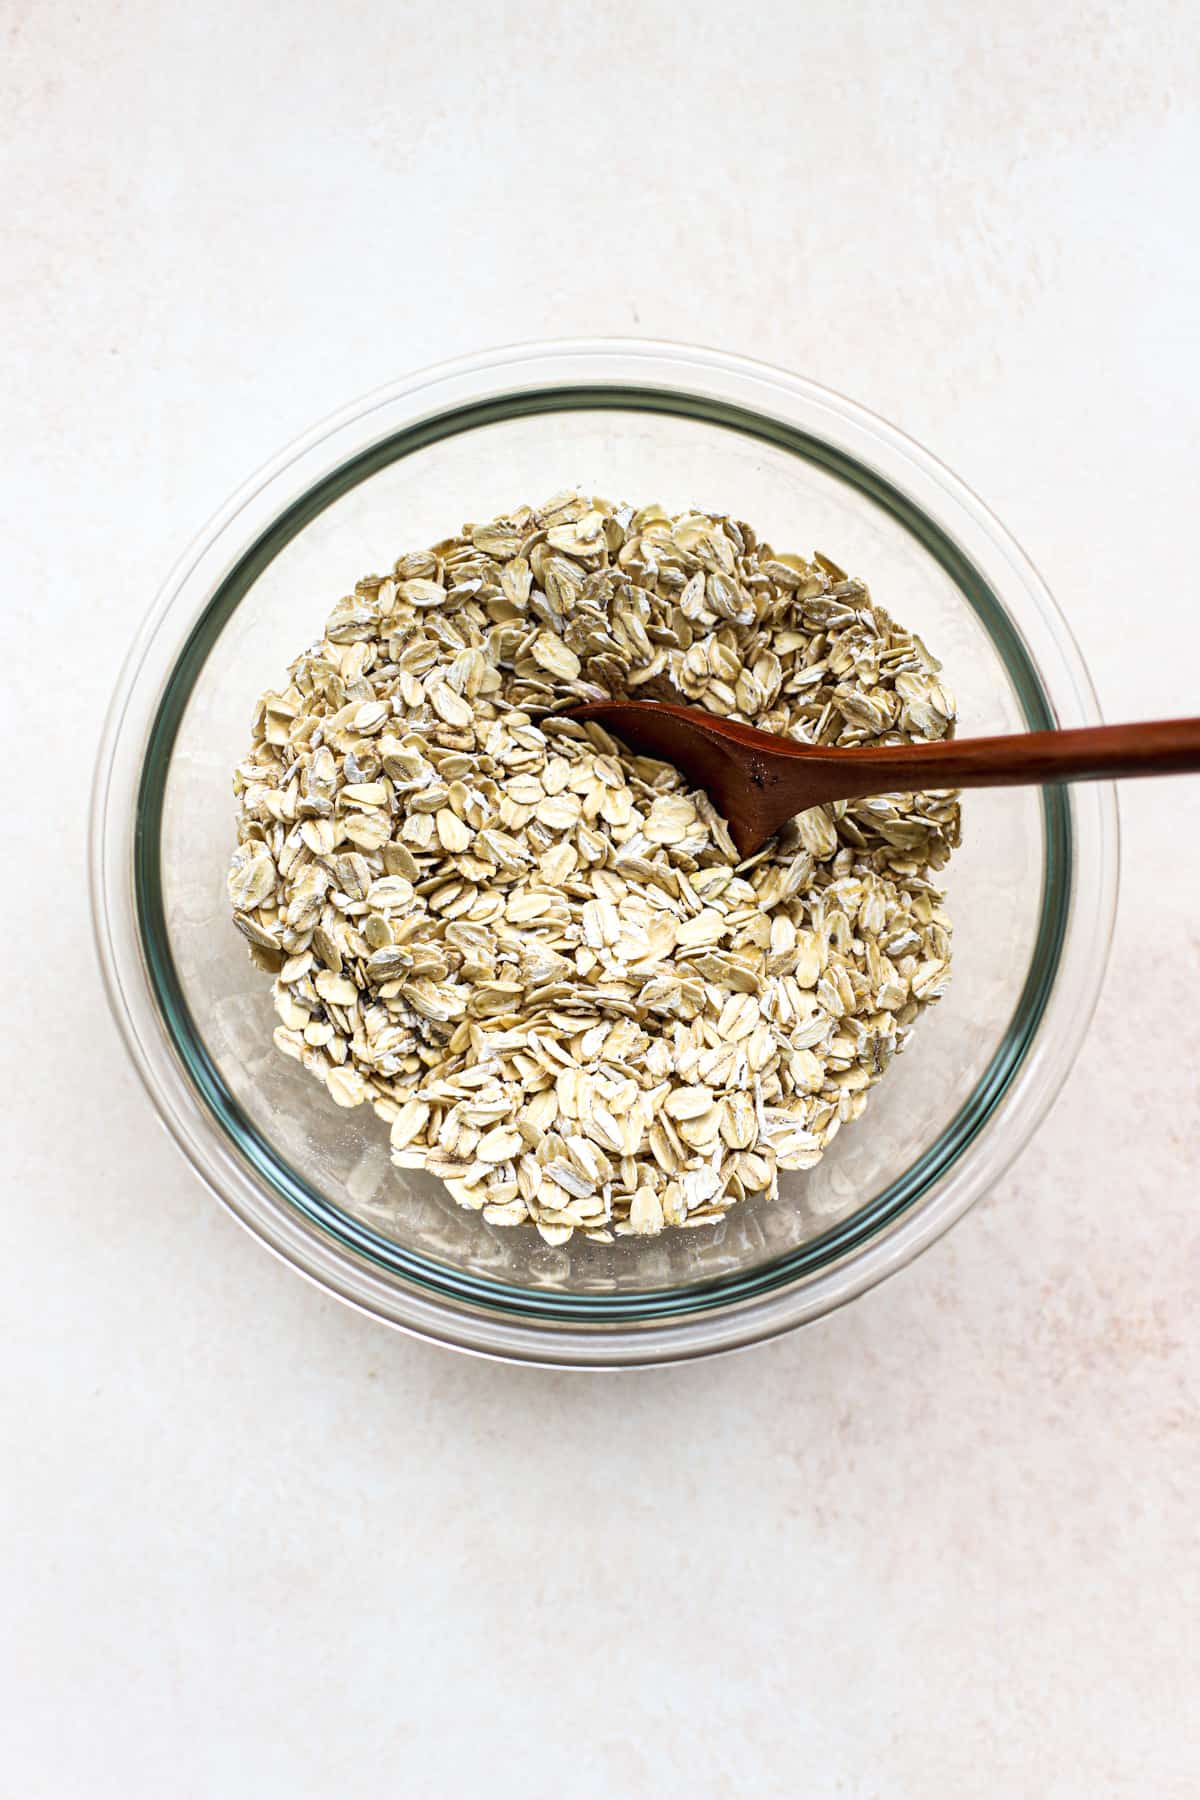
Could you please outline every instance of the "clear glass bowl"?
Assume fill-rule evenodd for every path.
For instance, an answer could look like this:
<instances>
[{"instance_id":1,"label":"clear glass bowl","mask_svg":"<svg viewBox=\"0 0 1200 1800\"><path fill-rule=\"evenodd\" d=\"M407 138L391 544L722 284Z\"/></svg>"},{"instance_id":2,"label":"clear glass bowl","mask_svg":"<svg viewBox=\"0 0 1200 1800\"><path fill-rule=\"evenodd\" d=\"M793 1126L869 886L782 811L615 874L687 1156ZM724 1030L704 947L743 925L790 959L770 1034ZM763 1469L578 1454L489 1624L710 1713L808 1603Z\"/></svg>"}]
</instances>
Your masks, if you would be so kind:
<instances>
[{"instance_id":1,"label":"clear glass bowl","mask_svg":"<svg viewBox=\"0 0 1200 1800\"><path fill-rule=\"evenodd\" d=\"M741 358L661 344L618 340L518 347L423 372L360 402L292 446L231 501L177 565L131 652L112 709L97 771L91 875L98 948L116 1020L162 1119L201 1177L254 1234L318 1284L381 1319L466 1350L560 1366L629 1366L697 1356L756 1341L822 1315L904 1264L965 1212L1026 1141L1074 1060L1101 982L1116 897L1118 853L1115 797L1109 785L968 795L964 845L947 874L955 937L951 989L815 1172L786 1177L777 1202L746 1202L716 1226L602 1246L582 1240L551 1249L532 1231L495 1228L459 1208L434 1179L391 1169L385 1128L364 1109L347 1115L273 1045L269 980L253 968L227 914L224 879L233 836L230 770L246 743L252 702L319 628L331 603L361 575L477 519L572 484L616 498L718 509L747 519L781 548L820 549L868 581L876 599L920 634L945 664L965 735L1095 722L1098 706L1070 632L1033 567L979 501L931 456L883 421L810 382Z\"/></svg>"}]
</instances>

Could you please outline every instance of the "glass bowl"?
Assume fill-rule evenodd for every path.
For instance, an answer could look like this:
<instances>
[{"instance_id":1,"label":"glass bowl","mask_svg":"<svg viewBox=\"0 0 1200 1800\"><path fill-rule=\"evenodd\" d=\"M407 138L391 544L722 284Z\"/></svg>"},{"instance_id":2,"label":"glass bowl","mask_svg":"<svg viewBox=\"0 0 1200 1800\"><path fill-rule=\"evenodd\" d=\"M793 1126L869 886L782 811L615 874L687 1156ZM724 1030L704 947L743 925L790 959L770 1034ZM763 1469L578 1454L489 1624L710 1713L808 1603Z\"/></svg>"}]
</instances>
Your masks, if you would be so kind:
<instances>
[{"instance_id":1,"label":"glass bowl","mask_svg":"<svg viewBox=\"0 0 1200 1800\"><path fill-rule=\"evenodd\" d=\"M579 1238L552 1249L532 1230L495 1228L459 1208L435 1179L390 1167L386 1128L365 1109L346 1114L272 1044L270 980L254 968L228 916L224 878L233 840L232 767L247 743L251 709L357 577L460 527L569 485L674 511L703 506L748 519L779 548L823 551L869 582L873 595L944 660L964 735L1095 723L1096 700L1069 630L1031 564L983 505L931 456L882 420L810 382L742 358L657 343L618 340L515 347L421 373L355 404L284 452L230 502L176 566L128 658L105 732L94 793L91 871L97 946L116 1021L164 1123L206 1184L260 1240L324 1288L384 1321L466 1350L557 1366L632 1366L698 1356L757 1341L827 1313L911 1259L966 1211L1024 1144L1073 1062L1101 983L1116 897L1118 852L1114 791L1106 785L969 794L964 810L965 842L946 875L955 938L950 992L923 1020L856 1125L841 1133L815 1171L784 1177L778 1200L745 1202L716 1225L602 1246Z\"/></svg>"}]
</instances>

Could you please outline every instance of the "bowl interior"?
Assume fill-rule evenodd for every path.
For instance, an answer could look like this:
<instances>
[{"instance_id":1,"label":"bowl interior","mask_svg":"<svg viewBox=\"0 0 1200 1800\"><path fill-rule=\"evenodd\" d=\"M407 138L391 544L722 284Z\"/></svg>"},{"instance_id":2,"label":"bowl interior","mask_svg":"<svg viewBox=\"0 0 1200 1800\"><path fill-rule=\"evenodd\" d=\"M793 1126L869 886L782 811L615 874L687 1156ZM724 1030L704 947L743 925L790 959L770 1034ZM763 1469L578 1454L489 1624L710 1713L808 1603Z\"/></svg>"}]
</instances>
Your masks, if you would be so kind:
<instances>
[{"instance_id":1,"label":"bowl interior","mask_svg":"<svg viewBox=\"0 0 1200 1800\"><path fill-rule=\"evenodd\" d=\"M229 568L174 671L159 712L141 792L138 886L144 953L177 1054L244 1159L286 1200L344 1243L411 1280L542 1311L566 1302L603 1311L693 1307L803 1273L880 1229L942 1173L983 1123L1031 1040L1066 908L1065 813L1036 789L971 794L964 808L964 843L944 877L955 934L950 992L919 1022L910 1047L873 1092L864 1118L841 1133L816 1171L785 1176L777 1202L745 1202L716 1225L603 1247L582 1239L551 1249L533 1231L497 1228L460 1209L435 1179L390 1167L386 1127L365 1109L341 1112L306 1072L274 1050L270 978L252 967L228 915L224 877L233 841L232 766L248 744L251 709L357 578L460 527L572 485L616 499L718 509L748 520L779 549L820 550L869 583L874 598L926 640L958 698L960 734L1004 732L1052 723L1047 701L1003 611L966 559L919 513L848 458L797 432L770 428L750 415L709 417L677 396L604 395L569 403L558 396L400 432L375 445L303 498Z\"/></svg>"}]
</instances>

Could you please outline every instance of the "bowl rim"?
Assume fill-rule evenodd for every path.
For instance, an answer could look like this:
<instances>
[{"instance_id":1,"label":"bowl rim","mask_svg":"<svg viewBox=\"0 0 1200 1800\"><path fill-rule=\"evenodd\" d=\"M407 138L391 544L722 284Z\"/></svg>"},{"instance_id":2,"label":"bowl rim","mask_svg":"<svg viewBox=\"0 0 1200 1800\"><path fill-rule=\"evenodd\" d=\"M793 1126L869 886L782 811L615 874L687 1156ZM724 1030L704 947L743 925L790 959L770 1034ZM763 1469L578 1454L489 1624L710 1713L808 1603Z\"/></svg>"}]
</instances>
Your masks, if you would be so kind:
<instances>
[{"instance_id":1,"label":"bowl rim","mask_svg":"<svg viewBox=\"0 0 1200 1800\"><path fill-rule=\"evenodd\" d=\"M370 1232L335 1209L332 1221L281 1184L278 1172L254 1167L244 1134L205 1085L162 980L166 935L154 922L154 815L145 798L164 782L171 740L160 737L192 666L261 566L325 504L400 451L495 418L585 406L637 406L699 417L781 442L845 473L847 464L905 506L905 523L923 519L994 605L996 621L1011 633L1034 683L1021 697L1030 725L1093 722L1100 714L1075 638L1033 565L975 495L928 452L869 411L807 380L745 357L646 340L620 338L509 346L424 369L353 402L291 444L247 482L196 537L167 579L126 660L106 721L94 787L89 860L96 941L109 1002L130 1056L165 1125L206 1184L252 1233L316 1284L384 1321L475 1353L559 1366L635 1366L713 1353L777 1334L837 1307L905 1264L957 1220L1013 1159L1046 1111L1074 1058L1100 991L1116 900L1119 837L1112 786L1044 791L1047 883L1034 963L1014 1026L1037 979L1019 1047L937 1168L881 1226L854 1214L855 1235L799 1274L796 1253L766 1264L745 1294L737 1277L655 1296L568 1296L562 1302L450 1270L427 1285L423 1271L447 1268L405 1251L383 1269ZM1023 602L1019 619L994 590L998 573ZM977 1101L1013 1030L1012 1026L964 1110ZM1053 701L1045 686L1045 659L1053 662ZM955 575L959 588L979 612L979 597ZM182 649L167 628L184 623ZM968 1142L983 1151L963 1166Z\"/></svg>"}]
</instances>

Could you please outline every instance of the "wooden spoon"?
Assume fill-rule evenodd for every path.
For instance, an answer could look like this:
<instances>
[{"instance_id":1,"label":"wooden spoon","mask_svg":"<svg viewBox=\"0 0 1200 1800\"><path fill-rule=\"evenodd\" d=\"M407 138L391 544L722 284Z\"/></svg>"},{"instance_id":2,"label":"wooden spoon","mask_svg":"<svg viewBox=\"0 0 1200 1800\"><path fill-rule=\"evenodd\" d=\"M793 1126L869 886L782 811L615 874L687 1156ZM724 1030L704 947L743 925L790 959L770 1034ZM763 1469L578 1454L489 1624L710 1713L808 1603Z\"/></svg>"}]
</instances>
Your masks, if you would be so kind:
<instances>
[{"instance_id":1,"label":"wooden spoon","mask_svg":"<svg viewBox=\"0 0 1200 1800\"><path fill-rule=\"evenodd\" d=\"M594 720L633 749L677 766L693 786L703 788L726 821L741 857L752 856L791 816L818 804L884 793L979 788L1200 771L1200 718L880 747L816 748L690 707L658 702L604 701L573 708L567 716L580 721Z\"/></svg>"}]
</instances>

